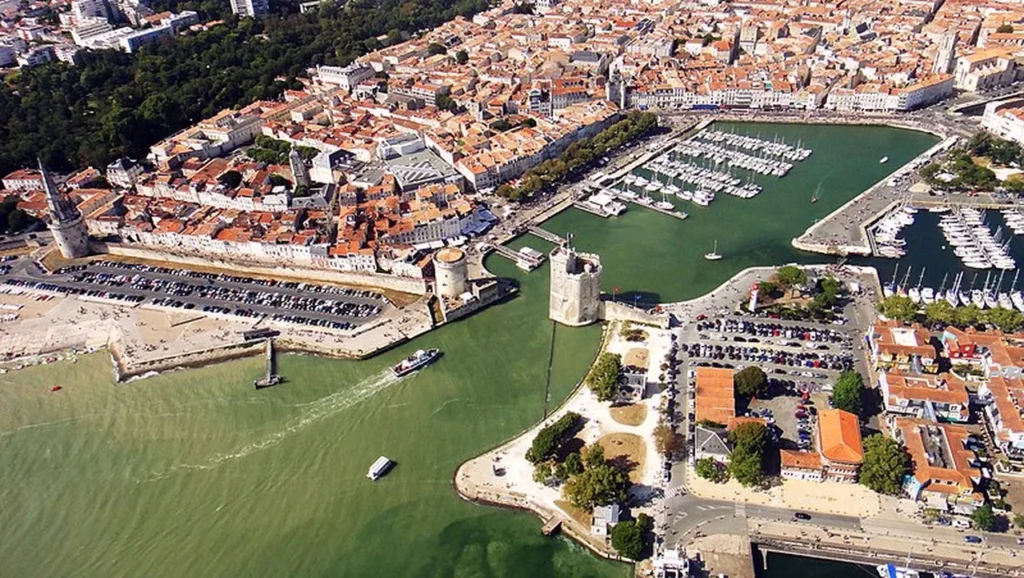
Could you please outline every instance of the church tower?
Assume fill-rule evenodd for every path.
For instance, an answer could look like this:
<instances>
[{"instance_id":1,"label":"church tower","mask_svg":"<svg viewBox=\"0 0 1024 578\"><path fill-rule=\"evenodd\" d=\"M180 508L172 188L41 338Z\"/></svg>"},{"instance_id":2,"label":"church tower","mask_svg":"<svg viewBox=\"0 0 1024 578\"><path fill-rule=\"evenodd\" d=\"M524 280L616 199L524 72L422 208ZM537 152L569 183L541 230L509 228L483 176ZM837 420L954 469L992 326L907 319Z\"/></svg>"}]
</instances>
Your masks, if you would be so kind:
<instances>
[{"instance_id":1,"label":"church tower","mask_svg":"<svg viewBox=\"0 0 1024 578\"><path fill-rule=\"evenodd\" d=\"M43 163L39 160L39 167L42 175L50 219L49 228L52 233L54 240L62 256L67 259L71 259L83 257L89 254L88 233L84 218L75 205L66 198L62 196Z\"/></svg>"},{"instance_id":2,"label":"church tower","mask_svg":"<svg viewBox=\"0 0 1024 578\"><path fill-rule=\"evenodd\" d=\"M289 154L289 164L295 180L295 187L302 186L309 187L311 183L310 175L305 163L297 149L293 148Z\"/></svg>"}]
</instances>

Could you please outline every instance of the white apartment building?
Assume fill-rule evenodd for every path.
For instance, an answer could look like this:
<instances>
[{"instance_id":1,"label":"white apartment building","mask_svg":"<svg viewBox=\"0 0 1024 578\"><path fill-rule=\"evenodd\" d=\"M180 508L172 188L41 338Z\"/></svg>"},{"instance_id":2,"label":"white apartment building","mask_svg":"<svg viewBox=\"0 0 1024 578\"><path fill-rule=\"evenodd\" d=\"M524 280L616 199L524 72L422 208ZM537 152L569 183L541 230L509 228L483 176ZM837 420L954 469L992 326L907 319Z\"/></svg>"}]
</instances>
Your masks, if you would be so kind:
<instances>
[{"instance_id":1,"label":"white apartment building","mask_svg":"<svg viewBox=\"0 0 1024 578\"><path fill-rule=\"evenodd\" d=\"M269 7L267 0L231 0L231 6L233 13L241 17L256 17L268 13Z\"/></svg>"}]
</instances>

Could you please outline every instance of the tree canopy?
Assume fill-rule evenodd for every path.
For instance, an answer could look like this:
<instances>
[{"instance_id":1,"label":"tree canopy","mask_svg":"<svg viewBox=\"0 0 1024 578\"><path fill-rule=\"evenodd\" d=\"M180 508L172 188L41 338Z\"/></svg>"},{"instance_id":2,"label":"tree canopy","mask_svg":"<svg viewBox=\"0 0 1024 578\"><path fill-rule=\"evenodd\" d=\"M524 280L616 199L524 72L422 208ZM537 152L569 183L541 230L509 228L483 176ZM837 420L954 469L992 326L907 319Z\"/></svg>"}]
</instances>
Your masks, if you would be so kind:
<instances>
[{"instance_id":1,"label":"tree canopy","mask_svg":"<svg viewBox=\"0 0 1024 578\"><path fill-rule=\"evenodd\" d=\"M710 457L705 457L696 461L695 466L695 471L699 477L706 479L715 483L723 483L729 480L728 468L723 464Z\"/></svg>"},{"instance_id":2,"label":"tree canopy","mask_svg":"<svg viewBox=\"0 0 1024 578\"><path fill-rule=\"evenodd\" d=\"M682 451L684 445L683 441L683 437L670 426L664 423L660 423L654 428L653 435L656 449L662 455L667 457L678 454Z\"/></svg>"},{"instance_id":3,"label":"tree canopy","mask_svg":"<svg viewBox=\"0 0 1024 578\"><path fill-rule=\"evenodd\" d=\"M581 416L574 412L569 412L554 423L543 428L538 432L525 456L530 462L535 463L545 460L555 455L569 434L578 423Z\"/></svg>"},{"instance_id":4,"label":"tree canopy","mask_svg":"<svg viewBox=\"0 0 1024 578\"><path fill-rule=\"evenodd\" d=\"M729 474L744 486L751 486L760 484L763 478L763 465L764 453L768 440L768 434L766 426L757 422L748 422L740 425L729 435L733 447L730 453L729 462Z\"/></svg>"},{"instance_id":5,"label":"tree canopy","mask_svg":"<svg viewBox=\"0 0 1024 578\"><path fill-rule=\"evenodd\" d=\"M835 407L858 416L861 414L864 389L863 377L857 371L843 371L834 384L833 401Z\"/></svg>"},{"instance_id":6,"label":"tree canopy","mask_svg":"<svg viewBox=\"0 0 1024 578\"><path fill-rule=\"evenodd\" d=\"M909 297L898 295L894 295L884 299L878 306L879 311L887 318L901 321L905 323L910 323L916 319L919 307Z\"/></svg>"},{"instance_id":7,"label":"tree canopy","mask_svg":"<svg viewBox=\"0 0 1024 578\"><path fill-rule=\"evenodd\" d=\"M764 397L768 392L768 383L767 376L761 368L754 366L749 366L739 371L734 374L734 387L736 392L740 395L746 397Z\"/></svg>"},{"instance_id":8,"label":"tree canopy","mask_svg":"<svg viewBox=\"0 0 1024 578\"><path fill-rule=\"evenodd\" d=\"M341 5L326 3L310 13L267 17L259 19L226 17L225 23L198 34L180 36L150 45L131 55L115 50L81 51L77 65L54 63L23 69L0 85L0 175L34 163L37 155L51 168L62 171L90 165L100 167L121 156L144 157L151 144L220 110L278 96L287 88L299 88L294 79L317 64L344 65L379 45L375 37L386 34L400 38L400 30L418 30L435 26L458 15L469 17L489 6L485 0L354 0ZM227 5L207 1L193 3L212 18L220 17ZM168 6L186 6L190 3L165 0Z\"/></svg>"},{"instance_id":9,"label":"tree canopy","mask_svg":"<svg viewBox=\"0 0 1024 578\"><path fill-rule=\"evenodd\" d=\"M600 357L586 377L585 382L599 401L608 401L615 396L618 386L622 368L621 363L621 355L605 352Z\"/></svg>"},{"instance_id":10,"label":"tree canopy","mask_svg":"<svg viewBox=\"0 0 1024 578\"><path fill-rule=\"evenodd\" d=\"M643 530L636 522L630 520L617 523L612 529L611 534L611 539L612 545L620 555L633 560L638 560L641 556L646 545Z\"/></svg>"},{"instance_id":11,"label":"tree canopy","mask_svg":"<svg viewBox=\"0 0 1024 578\"><path fill-rule=\"evenodd\" d=\"M901 491L904 478L909 471L910 461L905 449L895 440L881 434L875 434L863 439L864 458L859 477L859 482L876 492L889 495L898 495Z\"/></svg>"},{"instance_id":12,"label":"tree canopy","mask_svg":"<svg viewBox=\"0 0 1024 578\"><path fill-rule=\"evenodd\" d=\"M582 473L571 478L565 485L563 489L564 494L574 506L589 510L598 505L605 505L624 502L630 483L628 475L610 463L604 463L594 467L590 467Z\"/></svg>"},{"instance_id":13,"label":"tree canopy","mask_svg":"<svg viewBox=\"0 0 1024 578\"><path fill-rule=\"evenodd\" d=\"M776 272L775 279L783 288L806 284L807 280L806 273L798 267L790 265L780 267Z\"/></svg>"},{"instance_id":14,"label":"tree canopy","mask_svg":"<svg viewBox=\"0 0 1024 578\"><path fill-rule=\"evenodd\" d=\"M995 531L999 525L999 520L991 505L987 503L976 509L972 514L971 518L977 528L983 531Z\"/></svg>"}]
</instances>

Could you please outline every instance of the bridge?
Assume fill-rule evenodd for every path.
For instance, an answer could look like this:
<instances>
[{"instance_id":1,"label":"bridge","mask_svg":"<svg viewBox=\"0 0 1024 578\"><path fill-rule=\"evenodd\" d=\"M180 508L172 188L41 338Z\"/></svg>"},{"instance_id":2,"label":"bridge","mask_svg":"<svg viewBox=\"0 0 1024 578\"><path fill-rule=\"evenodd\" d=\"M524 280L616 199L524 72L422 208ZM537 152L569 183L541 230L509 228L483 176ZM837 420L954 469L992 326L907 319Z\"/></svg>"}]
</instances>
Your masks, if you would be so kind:
<instances>
[{"instance_id":1,"label":"bridge","mask_svg":"<svg viewBox=\"0 0 1024 578\"><path fill-rule=\"evenodd\" d=\"M553 244L563 246L567 243L566 239L539 227L535 225L529 225L526 230L529 233L541 239Z\"/></svg>"}]
</instances>

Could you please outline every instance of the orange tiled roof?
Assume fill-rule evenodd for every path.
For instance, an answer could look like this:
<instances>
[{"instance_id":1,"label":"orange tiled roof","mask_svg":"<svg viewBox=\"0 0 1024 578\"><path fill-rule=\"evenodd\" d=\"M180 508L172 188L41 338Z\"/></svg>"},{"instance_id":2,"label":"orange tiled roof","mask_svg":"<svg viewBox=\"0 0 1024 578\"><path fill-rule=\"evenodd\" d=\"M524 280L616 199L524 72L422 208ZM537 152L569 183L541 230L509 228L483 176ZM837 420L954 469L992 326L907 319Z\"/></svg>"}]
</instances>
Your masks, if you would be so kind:
<instances>
[{"instance_id":1,"label":"orange tiled roof","mask_svg":"<svg viewBox=\"0 0 1024 578\"><path fill-rule=\"evenodd\" d=\"M698 421L706 420L727 425L735 416L735 396L732 370L727 369L700 367L696 369L695 384L695 416Z\"/></svg>"},{"instance_id":2,"label":"orange tiled roof","mask_svg":"<svg viewBox=\"0 0 1024 578\"><path fill-rule=\"evenodd\" d=\"M830 461L853 464L860 464L863 460L863 449L861 441L860 427L857 416L848 412L837 409L819 411L819 431L821 454Z\"/></svg>"}]
</instances>

